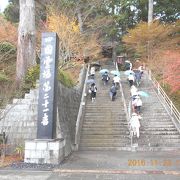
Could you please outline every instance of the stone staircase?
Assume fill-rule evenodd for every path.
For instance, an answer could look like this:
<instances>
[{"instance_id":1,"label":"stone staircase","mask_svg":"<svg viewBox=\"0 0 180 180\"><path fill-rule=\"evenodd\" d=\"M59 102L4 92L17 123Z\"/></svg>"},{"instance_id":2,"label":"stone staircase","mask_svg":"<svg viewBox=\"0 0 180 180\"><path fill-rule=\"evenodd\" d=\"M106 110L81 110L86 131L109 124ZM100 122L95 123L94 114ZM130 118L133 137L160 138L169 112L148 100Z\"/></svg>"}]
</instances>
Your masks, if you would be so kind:
<instances>
[{"instance_id":1,"label":"stone staircase","mask_svg":"<svg viewBox=\"0 0 180 180\"><path fill-rule=\"evenodd\" d=\"M161 102L154 88L152 82L148 79L148 75L145 71L142 78L142 82L138 90L141 90L147 92L150 96L146 98L147 97L142 97L143 104L142 109L142 117L140 131L140 138L138 139L134 139L134 143L138 144L138 148L136 149L143 150L153 150L157 149L157 150L161 149L163 150L174 149L180 148L180 134L176 127L175 126L171 118L171 117L166 110L164 105ZM126 104L129 104L130 98L130 90L126 74L125 76L123 72L121 74L122 86L124 93L126 101Z\"/></svg>"},{"instance_id":2,"label":"stone staircase","mask_svg":"<svg viewBox=\"0 0 180 180\"><path fill-rule=\"evenodd\" d=\"M101 74L97 71L95 76L97 88L98 88L97 95L95 102L91 102L90 96L88 94L85 110L84 120L82 129L81 133L80 146L80 150L124 150L130 148L130 142L129 133L128 129L126 116L120 90L118 90L116 100L112 101L110 100L109 91L112 84L113 75L110 76L110 80L108 85L104 85L101 79ZM103 65L101 69L115 70L115 68L111 61L108 63Z\"/></svg>"}]
</instances>

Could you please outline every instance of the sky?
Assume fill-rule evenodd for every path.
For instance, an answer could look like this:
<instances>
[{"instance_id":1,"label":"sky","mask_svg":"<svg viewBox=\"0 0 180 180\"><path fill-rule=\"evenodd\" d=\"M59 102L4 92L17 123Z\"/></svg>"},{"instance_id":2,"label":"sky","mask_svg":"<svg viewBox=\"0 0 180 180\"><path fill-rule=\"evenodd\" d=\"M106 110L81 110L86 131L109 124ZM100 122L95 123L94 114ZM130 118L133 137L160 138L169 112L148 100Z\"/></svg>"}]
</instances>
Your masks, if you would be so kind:
<instances>
[{"instance_id":1,"label":"sky","mask_svg":"<svg viewBox=\"0 0 180 180\"><path fill-rule=\"evenodd\" d=\"M3 12L6 7L8 4L8 0L0 0L0 12Z\"/></svg>"}]
</instances>

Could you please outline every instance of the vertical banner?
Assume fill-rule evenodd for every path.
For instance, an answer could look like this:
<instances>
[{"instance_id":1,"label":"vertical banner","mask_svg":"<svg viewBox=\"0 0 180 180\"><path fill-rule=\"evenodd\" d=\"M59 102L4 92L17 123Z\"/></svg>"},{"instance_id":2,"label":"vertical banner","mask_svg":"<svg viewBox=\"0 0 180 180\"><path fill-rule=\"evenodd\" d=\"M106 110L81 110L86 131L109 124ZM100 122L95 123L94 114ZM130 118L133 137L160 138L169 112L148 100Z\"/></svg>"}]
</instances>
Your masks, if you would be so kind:
<instances>
[{"instance_id":1,"label":"vertical banner","mask_svg":"<svg viewBox=\"0 0 180 180\"><path fill-rule=\"evenodd\" d=\"M53 139L55 134L55 127L57 112L56 98L57 80L57 73L59 44L59 40L57 34L52 32L47 32L49 33L42 33L41 53L40 72L40 83L39 90L38 111L38 118L37 135L37 139Z\"/></svg>"}]
</instances>

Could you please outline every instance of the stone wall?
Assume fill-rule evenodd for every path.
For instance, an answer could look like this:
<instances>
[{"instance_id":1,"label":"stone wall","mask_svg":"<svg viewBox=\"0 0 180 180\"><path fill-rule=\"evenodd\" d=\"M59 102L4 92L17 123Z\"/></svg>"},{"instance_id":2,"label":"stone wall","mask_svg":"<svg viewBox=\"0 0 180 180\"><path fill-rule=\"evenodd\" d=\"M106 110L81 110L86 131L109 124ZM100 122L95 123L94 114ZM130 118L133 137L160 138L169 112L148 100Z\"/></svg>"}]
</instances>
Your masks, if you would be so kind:
<instances>
[{"instance_id":1,"label":"stone wall","mask_svg":"<svg viewBox=\"0 0 180 180\"><path fill-rule=\"evenodd\" d=\"M57 128L57 138L61 138L65 139L65 154L68 155L72 150L74 142L75 130L76 123L79 107L80 103L81 95L79 91L66 88L63 85L59 84L58 87L58 94L62 94L63 95L58 95L57 106L58 104L58 117L56 126Z\"/></svg>"},{"instance_id":2,"label":"stone wall","mask_svg":"<svg viewBox=\"0 0 180 180\"><path fill-rule=\"evenodd\" d=\"M6 107L1 114L0 127L0 132L5 132L7 136L7 144L9 145L7 151L8 149L7 153L12 152L15 150L16 146L23 145L24 145L24 140L27 139L34 139L36 138L37 124L37 113L38 93L38 89L33 89L35 90L30 90L30 93L26 94L25 95L24 99L14 99L12 104L7 105Z\"/></svg>"},{"instance_id":3,"label":"stone wall","mask_svg":"<svg viewBox=\"0 0 180 180\"><path fill-rule=\"evenodd\" d=\"M0 116L0 133L5 132L7 136L7 145L9 143L8 152L6 153L14 151L16 147L20 145L24 145L24 140L31 140L36 139L37 127L37 117L38 111L37 113L38 101L38 93L39 93L38 89L33 89L35 90L30 90L30 93L26 94L24 99L14 99L12 104L8 105L4 110L1 110ZM58 116L56 129L57 131L57 138L65 138L65 154L67 155L71 152L74 141L75 128L81 96L86 70L83 66L79 79L79 83L74 89L66 88L62 84L58 84L58 98L57 102L58 106Z\"/></svg>"}]
</instances>

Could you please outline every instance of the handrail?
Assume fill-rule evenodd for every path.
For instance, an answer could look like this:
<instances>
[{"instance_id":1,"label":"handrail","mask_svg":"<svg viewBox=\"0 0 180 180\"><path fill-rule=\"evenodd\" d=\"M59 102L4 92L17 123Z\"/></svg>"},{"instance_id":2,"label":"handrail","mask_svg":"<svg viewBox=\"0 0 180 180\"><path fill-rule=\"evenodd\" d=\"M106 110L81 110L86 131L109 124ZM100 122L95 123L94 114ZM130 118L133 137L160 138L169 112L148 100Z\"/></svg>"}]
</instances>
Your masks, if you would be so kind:
<instances>
[{"instance_id":1,"label":"handrail","mask_svg":"<svg viewBox=\"0 0 180 180\"><path fill-rule=\"evenodd\" d=\"M127 106L125 99L123 90L122 85L120 80L120 85L119 83L120 87L121 95L124 106L125 111L126 115L126 119L128 124L129 124L131 114L131 110L130 105ZM131 148L133 144L133 134L131 130L130 129L129 127L130 138L131 140ZM119 71L117 64L117 61L115 65L117 71Z\"/></svg>"},{"instance_id":2,"label":"handrail","mask_svg":"<svg viewBox=\"0 0 180 180\"><path fill-rule=\"evenodd\" d=\"M76 124L75 140L75 149L78 150L80 138L80 132L82 124L82 118L83 110L85 103L86 85L87 85L86 80L87 82L90 66L89 64L88 66L85 79L82 93L80 105L78 114Z\"/></svg>"},{"instance_id":3,"label":"handrail","mask_svg":"<svg viewBox=\"0 0 180 180\"><path fill-rule=\"evenodd\" d=\"M152 73L150 73L150 78L152 81L154 86L157 90L158 94L161 95L161 96L165 102L170 111L170 113L180 124L180 113L175 106L168 96L165 92L161 86Z\"/></svg>"}]
</instances>

